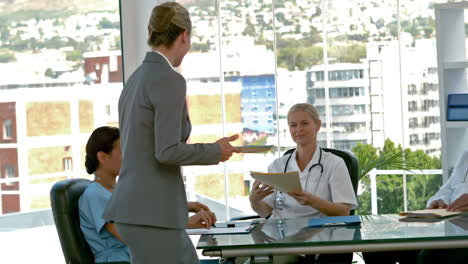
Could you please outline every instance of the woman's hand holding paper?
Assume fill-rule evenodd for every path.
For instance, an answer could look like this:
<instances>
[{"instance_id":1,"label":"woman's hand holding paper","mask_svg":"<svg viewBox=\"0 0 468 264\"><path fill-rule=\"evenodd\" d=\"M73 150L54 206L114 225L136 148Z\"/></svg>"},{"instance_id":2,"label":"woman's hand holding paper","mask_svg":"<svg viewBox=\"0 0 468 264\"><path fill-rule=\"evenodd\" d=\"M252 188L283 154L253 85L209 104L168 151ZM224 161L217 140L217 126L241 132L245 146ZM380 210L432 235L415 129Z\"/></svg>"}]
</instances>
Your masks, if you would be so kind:
<instances>
[{"instance_id":1,"label":"woman's hand holding paper","mask_svg":"<svg viewBox=\"0 0 468 264\"><path fill-rule=\"evenodd\" d=\"M253 184L251 192L249 196L249 199L251 203L255 203L261 201L266 197L274 192L274 189L271 187L267 185L261 184L261 182L257 180L255 180Z\"/></svg>"},{"instance_id":2,"label":"woman's hand holding paper","mask_svg":"<svg viewBox=\"0 0 468 264\"><path fill-rule=\"evenodd\" d=\"M288 196L289 195L302 205L311 205L312 202L311 202L314 198L315 196L310 193L298 190L293 190L295 191L288 192Z\"/></svg>"}]
</instances>

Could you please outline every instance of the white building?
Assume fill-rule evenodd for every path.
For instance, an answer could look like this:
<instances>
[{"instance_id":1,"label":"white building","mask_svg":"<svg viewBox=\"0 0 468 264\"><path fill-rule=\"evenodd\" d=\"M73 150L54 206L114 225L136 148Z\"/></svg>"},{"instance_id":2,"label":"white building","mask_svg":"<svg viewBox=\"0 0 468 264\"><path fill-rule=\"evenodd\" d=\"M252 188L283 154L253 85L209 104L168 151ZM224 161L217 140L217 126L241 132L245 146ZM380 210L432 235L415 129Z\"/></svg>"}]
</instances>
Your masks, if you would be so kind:
<instances>
[{"instance_id":1,"label":"white building","mask_svg":"<svg viewBox=\"0 0 468 264\"><path fill-rule=\"evenodd\" d=\"M356 64L346 63L336 63L327 66L327 78L325 78L325 69L324 65L319 65L311 67L307 72L306 80L307 88L307 101L315 106L319 112L322 120L322 128L318 139L322 146L347 150L351 150L357 143L371 143L371 131L370 133L371 119L369 114L370 108L368 70L367 63L361 63Z\"/></svg>"},{"instance_id":2,"label":"white building","mask_svg":"<svg viewBox=\"0 0 468 264\"><path fill-rule=\"evenodd\" d=\"M440 154L440 148L439 101L435 39L429 39L417 40L413 42L408 35L403 43L401 53L401 65L397 54L398 42L371 43L367 47L367 55L373 74L371 81L371 88L374 92L376 99L383 101L383 128L385 138L389 138L396 143L408 148L424 150L427 154L436 155ZM399 70L399 64L403 74L400 79ZM380 90L382 97L378 96Z\"/></svg>"}]
</instances>

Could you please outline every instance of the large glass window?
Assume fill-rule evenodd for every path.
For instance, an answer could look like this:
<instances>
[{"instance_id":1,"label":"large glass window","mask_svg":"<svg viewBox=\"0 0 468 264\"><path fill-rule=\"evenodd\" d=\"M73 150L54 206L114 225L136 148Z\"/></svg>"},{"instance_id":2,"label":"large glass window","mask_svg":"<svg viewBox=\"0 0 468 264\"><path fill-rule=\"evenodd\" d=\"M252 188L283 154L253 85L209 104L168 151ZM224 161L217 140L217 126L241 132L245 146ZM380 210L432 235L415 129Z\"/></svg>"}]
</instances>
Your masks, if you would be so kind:
<instances>
[{"instance_id":1,"label":"large glass window","mask_svg":"<svg viewBox=\"0 0 468 264\"><path fill-rule=\"evenodd\" d=\"M309 102L316 106L322 119L322 128L318 139L322 146L347 150L352 150L359 144L368 144L376 149L383 149L386 139L416 150L423 144L429 143L437 138L437 134L414 131L410 139L409 129L417 130L421 127L427 127L438 122L437 100L431 97L419 100L410 96L424 93L437 92L436 67L431 64L420 66L431 80L422 80L416 75L407 74L411 81L404 81L401 57L402 49L414 47L401 45L406 39L404 26L397 23L403 14L410 14L415 10L425 10L418 21L428 21L425 30L433 38L433 12L430 1L417 4L396 1L378 2L341 2L337 5L337 0L311 0L307 1L239 1L192 1L189 5L194 24L194 48L187 58L199 57L198 61L185 60L182 68L196 67L205 71L189 81L205 82L211 80L216 83L216 89L208 89L220 101L204 111L212 114L219 110L219 119L217 136L242 131L242 138L238 144L273 144L279 147L278 153L240 155L222 167L216 167L223 172L216 177L224 193L214 197L211 193L205 197L227 205L229 210L241 210L245 213L251 212L246 197L248 190L235 191L242 179L244 183L252 181L246 172L255 168L265 171L270 161L286 149L296 146L289 134L286 118L287 111L294 103ZM229 85L236 85L240 95L229 99L226 95ZM440 145L429 144L426 152L436 156ZM409 117L406 112L432 111L430 115ZM195 176L196 182L194 194L205 187L199 176ZM238 127L230 123L227 117L235 113L239 115ZM197 112L197 105L190 105L191 114ZM199 61L205 61L205 67L199 67ZM214 130L199 130L206 134ZM226 108L230 104L234 106L231 110ZM212 74L205 69L214 69ZM250 184L242 184L244 189ZM209 56L216 58L208 61ZM202 175L198 172L192 175Z\"/></svg>"},{"instance_id":2,"label":"large glass window","mask_svg":"<svg viewBox=\"0 0 468 264\"><path fill-rule=\"evenodd\" d=\"M14 1L7 1L1 4L0 33L0 69L2 76L0 83L0 123L2 127L0 142L0 167L3 173L10 181L2 185L0 192L1 214L32 211L50 208L49 192L53 183L61 179L72 177L80 177L91 178L84 169L84 147L91 132L97 127L104 125L118 126L118 114L113 114L122 86L122 68L120 32L119 0L86 2L72 0L64 2L55 1L53 8L44 1L28 1L21 3Z\"/></svg>"},{"instance_id":3,"label":"large glass window","mask_svg":"<svg viewBox=\"0 0 468 264\"><path fill-rule=\"evenodd\" d=\"M4 137L2 138L6 139L9 139L13 137L13 132L12 121L9 119L5 120L4 119L3 127Z\"/></svg>"},{"instance_id":4,"label":"large glass window","mask_svg":"<svg viewBox=\"0 0 468 264\"><path fill-rule=\"evenodd\" d=\"M386 138L411 149L420 149L436 158L440 149L437 72L434 32L434 16L433 3L442 1L360 1L316 0L246 1L196 0L180 2L188 8L193 22L192 48L179 69L187 80L187 101L193 127L190 143L212 142L223 136L239 133L241 137L234 145L276 145L275 152L259 154L236 154L230 162L215 166L183 168L189 200L200 200L213 206L221 219L252 212L247 199L252 180L248 172L252 170L265 171L269 163L295 144L288 133L287 112L294 103L309 102L316 106L323 121L318 140L323 147L351 150L360 143L384 150ZM49 207L46 191L54 181L68 177L88 177L83 167L84 145L91 130L102 125L118 125L117 102L122 86L122 66L118 1L97 2L89 5L79 5L74 9L57 6L54 11L28 10L27 5L19 7L25 12L15 12L14 3L6 2L0 25L1 34L0 65L4 77L0 85L0 115L3 133L1 152L15 160L16 175L22 179L18 184L18 212Z\"/></svg>"},{"instance_id":5,"label":"large glass window","mask_svg":"<svg viewBox=\"0 0 468 264\"><path fill-rule=\"evenodd\" d=\"M197 194L215 178L220 189L217 196L204 190L204 197L227 206L230 212L251 212L246 197L251 179L246 172L257 169L265 171L270 161L295 144L290 137L286 119L288 109L295 103L310 102L316 106L323 122L318 139L323 147L352 150L359 144L368 144L377 150L384 148L386 138L404 147L417 149L428 142L425 152L437 157L440 144L430 144L438 135L418 130L422 127L428 127L438 123L437 99L431 97L420 100L415 96L437 92L437 69L434 63L420 65L422 77L430 78L424 81L416 75L404 72L403 49L412 50L414 46L403 44L407 42L406 24L398 25L398 19L417 10L424 12L415 20L425 25L416 33L433 39L433 24L434 14L431 1L416 4L411 1L398 1L375 2L344 2L336 0L280 1L200 1L188 3L194 26L193 49L184 61L183 74L192 82L206 82L211 79L216 85L203 90L221 102L203 108L195 104L189 104L191 114L198 112L212 115L219 112L218 125L204 126L195 125L197 133L213 135L204 139L214 139L218 136L239 132L243 135L237 144L272 144L278 146L277 153L263 154L239 155L233 160L215 168L221 174L206 176L200 171L191 173L196 177L186 180L197 182L191 190ZM230 85L235 86L239 95L227 97ZM229 117L235 113L240 118L230 121ZM407 112L416 112L417 116L408 116ZM193 142L198 142L199 138L192 136ZM410 136L408 129L414 130ZM240 186L245 189L235 191Z\"/></svg>"},{"instance_id":6,"label":"large glass window","mask_svg":"<svg viewBox=\"0 0 468 264\"><path fill-rule=\"evenodd\" d=\"M15 177L16 177L14 167L10 165L6 165L4 168L4 178L12 180L11 179ZM7 186L11 186L14 185L14 182L11 181L6 183Z\"/></svg>"}]
</instances>

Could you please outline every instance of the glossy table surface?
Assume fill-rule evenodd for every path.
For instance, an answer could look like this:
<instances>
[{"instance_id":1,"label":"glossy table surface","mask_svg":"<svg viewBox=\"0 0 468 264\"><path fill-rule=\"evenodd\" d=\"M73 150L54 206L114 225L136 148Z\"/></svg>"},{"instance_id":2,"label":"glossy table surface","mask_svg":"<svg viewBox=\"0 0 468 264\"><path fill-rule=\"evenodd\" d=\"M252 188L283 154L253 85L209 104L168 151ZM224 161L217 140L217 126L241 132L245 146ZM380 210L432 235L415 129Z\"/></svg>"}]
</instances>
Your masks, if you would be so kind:
<instances>
[{"instance_id":1,"label":"glossy table surface","mask_svg":"<svg viewBox=\"0 0 468 264\"><path fill-rule=\"evenodd\" d=\"M210 235L202 235L196 249L204 249L204 255L211 256L242 256L288 254L342 253L346 252L400 250L418 249L443 248L468 247L468 215L462 215L436 222L400 222L401 217L397 215L366 215L361 217L361 226L348 226L317 228L308 227L308 218L296 219L274 220L275 219L260 220L255 228L248 234Z\"/></svg>"}]
</instances>

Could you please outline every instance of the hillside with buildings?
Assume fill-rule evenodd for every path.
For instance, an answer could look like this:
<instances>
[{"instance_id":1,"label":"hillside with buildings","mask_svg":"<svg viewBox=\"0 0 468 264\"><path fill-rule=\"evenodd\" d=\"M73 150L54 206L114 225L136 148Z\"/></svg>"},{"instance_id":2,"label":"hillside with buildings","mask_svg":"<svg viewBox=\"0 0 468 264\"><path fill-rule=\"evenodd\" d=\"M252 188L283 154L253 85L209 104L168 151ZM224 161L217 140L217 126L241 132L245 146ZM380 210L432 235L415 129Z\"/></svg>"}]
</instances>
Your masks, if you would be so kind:
<instances>
[{"instance_id":1,"label":"hillside with buildings","mask_svg":"<svg viewBox=\"0 0 468 264\"><path fill-rule=\"evenodd\" d=\"M0 14L5 15L10 14L14 12L24 12L41 10L54 11L71 11L80 12L99 11L118 10L118 1L110 0L0 0Z\"/></svg>"}]
</instances>

